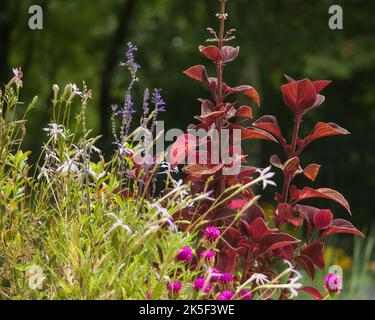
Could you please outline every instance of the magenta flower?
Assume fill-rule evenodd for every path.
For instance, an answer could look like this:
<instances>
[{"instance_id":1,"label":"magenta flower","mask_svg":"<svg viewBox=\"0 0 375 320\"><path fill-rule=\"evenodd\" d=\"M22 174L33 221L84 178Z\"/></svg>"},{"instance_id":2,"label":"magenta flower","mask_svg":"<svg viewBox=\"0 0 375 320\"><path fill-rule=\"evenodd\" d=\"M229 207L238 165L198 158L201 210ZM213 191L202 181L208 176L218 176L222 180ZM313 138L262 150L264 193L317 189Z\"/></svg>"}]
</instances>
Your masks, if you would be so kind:
<instances>
[{"instance_id":1,"label":"magenta flower","mask_svg":"<svg viewBox=\"0 0 375 320\"><path fill-rule=\"evenodd\" d=\"M168 291L173 294L177 294L181 291L182 287L182 284L180 282L174 281L172 282L170 282L167 287Z\"/></svg>"},{"instance_id":2,"label":"magenta flower","mask_svg":"<svg viewBox=\"0 0 375 320\"><path fill-rule=\"evenodd\" d=\"M241 290L237 295L240 299L241 300L251 300L253 299L253 295L251 294L249 290L243 289L245 290Z\"/></svg>"},{"instance_id":3,"label":"magenta flower","mask_svg":"<svg viewBox=\"0 0 375 320\"><path fill-rule=\"evenodd\" d=\"M341 279L338 275L334 274L328 274L328 275L325 280L325 289L331 294L338 294L341 288Z\"/></svg>"},{"instance_id":4,"label":"magenta flower","mask_svg":"<svg viewBox=\"0 0 375 320\"><path fill-rule=\"evenodd\" d=\"M214 259L216 254L215 252L211 250L206 250L208 251L202 251L200 256L201 256L202 259L206 260L210 261L208 260L212 260Z\"/></svg>"},{"instance_id":5,"label":"magenta flower","mask_svg":"<svg viewBox=\"0 0 375 320\"><path fill-rule=\"evenodd\" d=\"M152 292L150 291L148 291L146 296L147 300L151 300L152 296Z\"/></svg>"},{"instance_id":6,"label":"magenta flower","mask_svg":"<svg viewBox=\"0 0 375 320\"><path fill-rule=\"evenodd\" d=\"M176 257L177 260L186 262L190 261L193 255L193 252L191 248L187 246L185 247L183 247L179 252Z\"/></svg>"},{"instance_id":7,"label":"magenta flower","mask_svg":"<svg viewBox=\"0 0 375 320\"><path fill-rule=\"evenodd\" d=\"M221 276L221 272L218 269L214 268L210 268L211 277L210 280L212 283L218 282Z\"/></svg>"},{"instance_id":8,"label":"magenta flower","mask_svg":"<svg viewBox=\"0 0 375 320\"><path fill-rule=\"evenodd\" d=\"M215 227L211 226L211 227L206 228L205 233L205 237L208 241L213 242L219 238L221 234L219 230Z\"/></svg>"},{"instance_id":9,"label":"magenta flower","mask_svg":"<svg viewBox=\"0 0 375 320\"><path fill-rule=\"evenodd\" d=\"M202 290L202 288L205 293L209 293L209 292L211 289L211 285L207 282L205 278L201 277L202 278L197 278L194 283L194 290L198 292Z\"/></svg>"},{"instance_id":10,"label":"magenta flower","mask_svg":"<svg viewBox=\"0 0 375 320\"><path fill-rule=\"evenodd\" d=\"M233 292L229 291L230 290L226 290L222 292L217 298L217 300L232 300L234 296Z\"/></svg>"},{"instance_id":11,"label":"magenta flower","mask_svg":"<svg viewBox=\"0 0 375 320\"><path fill-rule=\"evenodd\" d=\"M219 280L221 283L226 284L231 283L233 280L233 275L231 273L225 272L220 275Z\"/></svg>"}]
</instances>

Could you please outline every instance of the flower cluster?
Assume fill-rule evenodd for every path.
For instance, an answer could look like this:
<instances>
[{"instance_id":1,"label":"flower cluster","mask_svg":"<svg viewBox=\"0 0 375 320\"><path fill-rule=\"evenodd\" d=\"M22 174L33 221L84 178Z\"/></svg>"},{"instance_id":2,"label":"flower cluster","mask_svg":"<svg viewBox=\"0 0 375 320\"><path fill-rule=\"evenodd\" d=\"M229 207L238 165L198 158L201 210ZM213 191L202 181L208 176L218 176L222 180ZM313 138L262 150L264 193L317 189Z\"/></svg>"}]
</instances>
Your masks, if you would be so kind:
<instances>
[{"instance_id":1,"label":"flower cluster","mask_svg":"<svg viewBox=\"0 0 375 320\"><path fill-rule=\"evenodd\" d=\"M125 54L126 60L125 62L120 62L120 66L126 67L130 72L133 77L135 77L137 72L140 68L140 65L135 61L134 54L138 50L137 46L136 46L130 42L126 45L128 45L128 49Z\"/></svg>"},{"instance_id":2,"label":"flower cluster","mask_svg":"<svg viewBox=\"0 0 375 320\"><path fill-rule=\"evenodd\" d=\"M202 251L200 255L202 259L204 259L206 261L211 261L215 259L216 253L212 250L208 250L206 251Z\"/></svg>"},{"instance_id":3,"label":"flower cluster","mask_svg":"<svg viewBox=\"0 0 375 320\"><path fill-rule=\"evenodd\" d=\"M215 227L211 226L206 229L204 233L205 237L205 239L209 241L209 242L213 242L217 240L220 236L221 234L219 230Z\"/></svg>"},{"instance_id":4,"label":"flower cluster","mask_svg":"<svg viewBox=\"0 0 375 320\"><path fill-rule=\"evenodd\" d=\"M209 293L211 289L211 285L210 284L204 277L199 277L201 278L197 278L194 283L194 290L197 292L203 291L206 295L207 294Z\"/></svg>"},{"instance_id":5,"label":"flower cluster","mask_svg":"<svg viewBox=\"0 0 375 320\"><path fill-rule=\"evenodd\" d=\"M186 246L187 247L182 248L180 252L177 254L176 259L180 261L187 262L189 262L191 259L193 255L193 252L191 248Z\"/></svg>"}]
</instances>

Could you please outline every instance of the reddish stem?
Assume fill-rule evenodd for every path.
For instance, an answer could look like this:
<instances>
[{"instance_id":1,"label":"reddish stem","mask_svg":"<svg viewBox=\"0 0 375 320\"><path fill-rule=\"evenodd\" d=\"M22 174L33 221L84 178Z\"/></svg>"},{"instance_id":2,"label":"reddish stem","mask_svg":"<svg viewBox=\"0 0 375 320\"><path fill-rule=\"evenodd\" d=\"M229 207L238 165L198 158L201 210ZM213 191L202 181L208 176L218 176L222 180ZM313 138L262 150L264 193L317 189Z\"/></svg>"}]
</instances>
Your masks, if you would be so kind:
<instances>
[{"instance_id":1,"label":"reddish stem","mask_svg":"<svg viewBox=\"0 0 375 320\"><path fill-rule=\"evenodd\" d=\"M297 114L296 113L295 120L294 129L292 139L292 143L291 145L292 149L292 153L290 157L291 158L295 156L296 156L296 151L298 135L300 127L302 116L303 115Z\"/></svg>"},{"instance_id":2,"label":"reddish stem","mask_svg":"<svg viewBox=\"0 0 375 320\"><path fill-rule=\"evenodd\" d=\"M213 96L215 100L217 105L222 104L224 99L223 94L223 69L224 67L223 62L221 59L216 63L217 77L217 94ZM222 50L224 42L225 20L225 8L226 0L220 0L221 3L220 10L219 18L220 22L220 26L218 42L218 46L220 53ZM220 189L219 191L221 195L224 191L225 187L225 186L224 182L220 183ZM219 136L219 141L221 141L221 131L219 131L220 137ZM221 172L222 171L219 172L215 175L220 176ZM221 124L217 127L221 129ZM219 150L219 151L221 155L221 150ZM220 144L219 147L220 149Z\"/></svg>"},{"instance_id":3,"label":"reddish stem","mask_svg":"<svg viewBox=\"0 0 375 320\"><path fill-rule=\"evenodd\" d=\"M221 0L221 7L219 19L220 19L220 27L218 45L219 51L221 52L223 47L224 39L225 17L225 8L226 0ZM217 70L218 90L218 103L222 103L223 101L223 61L219 60L217 64Z\"/></svg>"},{"instance_id":4,"label":"reddish stem","mask_svg":"<svg viewBox=\"0 0 375 320\"><path fill-rule=\"evenodd\" d=\"M298 135L300 127L302 116L301 114L296 114L294 122L294 126L291 145L291 151L289 155L287 155L288 160L296 156L296 151ZM290 186L292 180L292 176L290 175L286 177L285 177L282 195L282 203L287 203Z\"/></svg>"},{"instance_id":5,"label":"reddish stem","mask_svg":"<svg viewBox=\"0 0 375 320\"><path fill-rule=\"evenodd\" d=\"M245 263L243 268L243 272L241 280L241 284L243 284L247 279L247 274L249 270L251 265L252 255L251 251L249 248Z\"/></svg>"}]
</instances>

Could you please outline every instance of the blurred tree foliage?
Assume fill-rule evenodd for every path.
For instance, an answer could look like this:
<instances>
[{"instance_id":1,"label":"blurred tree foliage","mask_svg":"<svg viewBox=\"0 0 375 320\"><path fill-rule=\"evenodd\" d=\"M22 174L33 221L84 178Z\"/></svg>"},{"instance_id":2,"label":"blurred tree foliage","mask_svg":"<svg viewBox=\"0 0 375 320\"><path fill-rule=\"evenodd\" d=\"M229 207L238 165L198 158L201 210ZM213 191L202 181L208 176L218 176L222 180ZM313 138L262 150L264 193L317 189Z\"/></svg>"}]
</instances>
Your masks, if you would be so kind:
<instances>
[{"instance_id":1,"label":"blurred tree foliage","mask_svg":"<svg viewBox=\"0 0 375 320\"><path fill-rule=\"evenodd\" d=\"M107 149L112 145L108 127L110 104L115 103L121 104L128 79L125 72L118 66L128 41L136 43L140 49L137 57L143 69L138 90L138 108L140 108L142 88L161 87L168 104L168 112L162 115L167 127L186 128L200 107L195 98L207 96L206 90L182 75L182 71L191 65L207 63L197 50L199 44L203 44L208 35L204 29L209 26L217 27L215 15L218 9L218 0L47 0L0 0L0 80L4 83L11 75L11 66L22 66L25 76L24 101L37 94L40 98L38 108L30 115L28 147L37 153L41 143L41 130L48 122L52 83L56 83L63 87L68 81L80 84L83 79L95 92L88 116L90 125L95 128L95 133L104 135L101 141L102 148ZM371 206L375 183L374 129L375 117L375 21L373 17L375 2L371 0L229 0L229 26L238 29L236 43L241 45L240 59L225 70L226 81L231 84L248 83L256 87L262 95L262 108L256 111L256 115L273 114L278 116L283 130L290 132L292 125L290 112L283 105L279 88L284 81L283 74L287 73L295 78L330 79L335 81L326 92L327 100L320 111L306 118L305 125L309 131L317 120L336 122L352 132L352 136L329 138L309 148L310 158L304 160L303 165L314 161L323 165L316 185L335 187L350 200L354 214L353 222L366 225L369 220L375 221ZM249 143L250 161L255 164L266 164L269 156L278 151L277 147L267 143ZM28 29L28 7L34 3L44 7L44 30L32 31ZM344 12L344 30L330 31L328 8L334 4L342 5Z\"/></svg>"}]
</instances>

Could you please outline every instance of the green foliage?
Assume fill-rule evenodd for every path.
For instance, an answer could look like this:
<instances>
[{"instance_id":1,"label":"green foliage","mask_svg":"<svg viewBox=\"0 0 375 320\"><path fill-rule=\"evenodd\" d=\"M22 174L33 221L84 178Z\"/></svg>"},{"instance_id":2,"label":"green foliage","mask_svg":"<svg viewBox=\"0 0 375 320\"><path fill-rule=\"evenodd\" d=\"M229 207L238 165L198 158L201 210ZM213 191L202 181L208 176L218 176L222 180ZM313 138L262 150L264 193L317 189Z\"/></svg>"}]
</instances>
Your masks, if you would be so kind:
<instances>
[{"instance_id":1,"label":"green foliage","mask_svg":"<svg viewBox=\"0 0 375 320\"><path fill-rule=\"evenodd\" d=\"M0 111L4 110L5 118L0 117L0 136L1 140L0 165L0 299L144 299L150 290L154 298L168 298L167 277L173 275L180 281L188 283L194 278L199 270L193 271L184 268L175 258L181 247L192 245L194 232L184 234L166 226L165 217L146 199L124 197L115 191L119 186L118 173L113 159L106 163L102 157L96 162L89 162L89 171L85 171L83 150L91 149L96 139L89 138L82 128L83 111L77 116L76 127L72 133L68 128L69 111L74 101L74 91L68 85L60 96L56 93L53 103L53 123L47 128L48 140L44 145L33 176L28 160L29 152L23 152L20 147L25 133L25 119L17 120L13 117L15 108L23 108L19 101L19 88L8 84L0 99ZM30 288L30 268L34 265L42 267L44 279L41 290ZM169 213L194 203L195 199L181 196L181 202L167 205ZM181 297L188 297L193 294L192 287L185 287ZM189 186L183 186L174 190L178 197ZM90 175L89 184L85 181L86 173ZM34 107L35 100L28 108Z\"/></svg>"}]
</instances>

